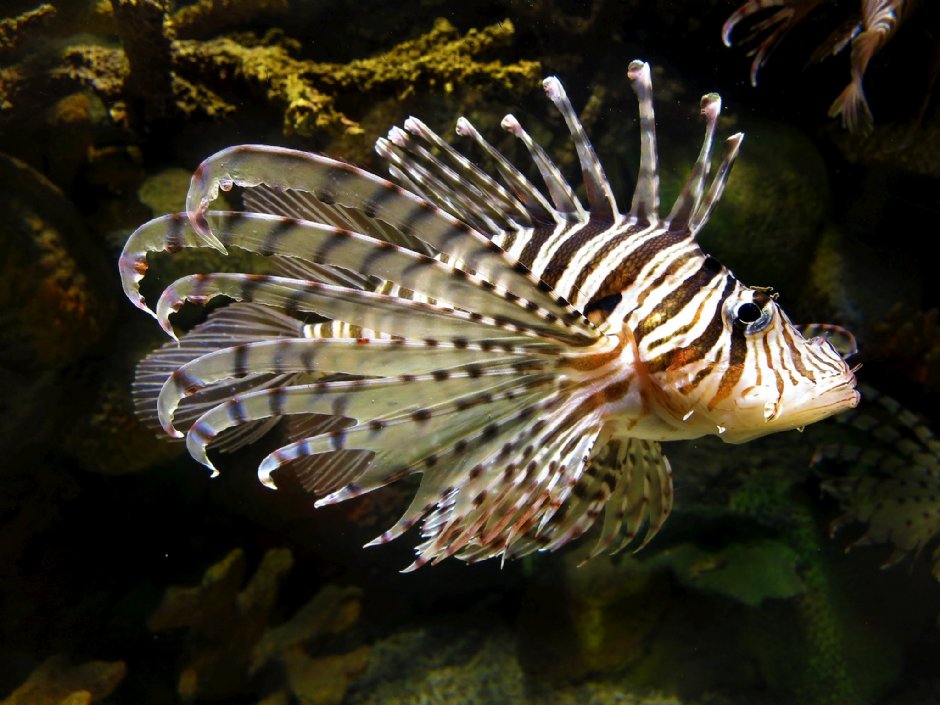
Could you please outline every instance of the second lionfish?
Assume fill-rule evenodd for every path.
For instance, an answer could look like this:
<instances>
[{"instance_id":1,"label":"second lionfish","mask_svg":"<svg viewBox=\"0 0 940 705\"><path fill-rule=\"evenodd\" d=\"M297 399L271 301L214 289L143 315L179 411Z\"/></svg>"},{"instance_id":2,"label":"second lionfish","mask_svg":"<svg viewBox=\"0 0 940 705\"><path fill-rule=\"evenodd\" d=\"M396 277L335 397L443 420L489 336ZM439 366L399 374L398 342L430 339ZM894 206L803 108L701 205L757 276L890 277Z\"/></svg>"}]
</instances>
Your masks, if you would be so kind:
<instances>
[{"instance_id":1,"label":"second lionfish","mask_svg":"<svg viewBox=\"0 0 940 705\"><path fill-rule=\"evenodd\" d=\"M221 294L235 300L174 343L169 343L140 363L135 390L139 407L173 437L184 437L191 456L214 471L206 449L243 446L284 420L289 441L260 463L259 479L273 488L279 473L289 471L324 505L349 499L411 475L421 475L416 495L400 520L371 543L384 543L420 524L415 567L453 555L469 561L557 548L600 524L593 554L650 541L673 506L671 471L658 442L716 434L732 444L811 423L857 404L854 374L824 336L804 339L767 287L746 287L695 242L721 194L744 136L732 135L710 182L710 153L721 106L717 94L702 98L706 137L686 183L668 215L661 217L650 68L637 60L627 70L638 100L642 161L629 212L620 210L601 165L557 77L544 80L544 89L569 129L584 179L584 204L547 154L510 114L501 124L525 146L545 186L534 185L462 117L456 126L495 166L492 174L478 167L417 119L410 118L375 145L400 185L319 154L247 144L223 150L202 162L192 179L185 212L155 218L130 235L119 264L125 293L175 338L169 318L185 301L204 303ZM192 274L170 284L151 311L138 291L149 253L197 247L238 248L272 258L280 268L278 277L232 273ZM244 210L211 210L218 193L240 188Z\"/></svg>"}]
</instances>

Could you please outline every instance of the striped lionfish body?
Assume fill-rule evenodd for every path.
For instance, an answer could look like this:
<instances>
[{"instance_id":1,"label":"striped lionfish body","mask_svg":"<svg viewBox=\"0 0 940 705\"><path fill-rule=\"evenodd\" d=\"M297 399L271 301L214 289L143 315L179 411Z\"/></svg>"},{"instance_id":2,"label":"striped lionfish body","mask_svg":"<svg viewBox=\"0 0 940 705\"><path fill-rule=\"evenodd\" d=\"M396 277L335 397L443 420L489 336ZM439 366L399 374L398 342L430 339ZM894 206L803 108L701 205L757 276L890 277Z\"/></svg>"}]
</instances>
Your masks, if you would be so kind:
<instances>
[{"instance_id":1,"label":"striped lionfish body","mask_svg":"<svg viewBox=\"0 0 940 705\"><path fill-rule=\"evenodd\" d=\"M718 434L731 443L802 426L857 404L854 375L824 336L806 340L787 318L768 289L747 287L697 246L695 237L720 197L743 136L733 135L710 182L710 153L720 107L718 95L704 96L705 140L686 184L668 216L659 216L657 158L649 66L637 60L627 72L640 104L641 162L629 213L622 212L560 82L552 76L543 85L571 133L584 176L585 205L549 157L512 115L501 122L526 147L545 185L540 190L461 117L456 128L493 162L495 176L478 167L414 117L375 145L400 185L322 155L251 144L222 150L202 163L193 177L185 212L153 219L132 234L119 261L125 293L175 338L169 317L185 300L201 303L221 294L237 301L141 362L135 387L138 406L171 436L184 437L191 456L215 471L206 448L230 449L252 441L283 419L290 442L267 456L258 468L261 481L273 487L279 467L294 474L323 506L354 497L410 475L421 475L416 495L400 520L372 543L385 543L418 524L423 538L412 568L453 555L471 561L559 547L600 523L595 553L650 541L672 506L671 470L657 442ZM148 253L189 247L238 248L273 258L282 273L276 277L221 273L187 275L167 287L152 311L138 292ZM211 210L212 201L235 185L242 190L244 210Z\"/></svg>"}]
</instances>

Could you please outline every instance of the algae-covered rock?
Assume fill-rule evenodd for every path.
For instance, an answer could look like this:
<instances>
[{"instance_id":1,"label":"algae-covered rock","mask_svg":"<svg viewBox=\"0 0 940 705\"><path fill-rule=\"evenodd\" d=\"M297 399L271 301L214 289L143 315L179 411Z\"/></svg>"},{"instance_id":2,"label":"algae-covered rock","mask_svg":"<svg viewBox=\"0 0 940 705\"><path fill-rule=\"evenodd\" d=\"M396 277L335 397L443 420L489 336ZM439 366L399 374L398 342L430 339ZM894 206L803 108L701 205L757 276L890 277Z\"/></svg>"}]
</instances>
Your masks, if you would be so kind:
<instances>
[{"instance_id":1,"label":"algae-covered rock","mask_svg":"<svg viewBox=\"0 0 940 705\"><path fill-rule=\"evenodd\" d=\"M161 215L185 210L186 195L192 178L192 171L179 167L170 167L147 177L141 184L137 192L139 200L150 209L153 217Z\"/></svg>"},{"instance_id":2,"label":"algae-covered rock","mask_svg":"<svg viewBox=\"0 0 940 705\"><path fill-rule=\"evenodd\" d=\"M200 0L178 9L171 15L172 25L177 35L187 37L208 35L230 26L246 23L260 15L274 11L289 11L288 0Z\"/></svg>"},{"instance_id":3,"label":"algae-covered rock","mask_svg":"<svg viewBox=\"0 0 940 705\"><path fill-rule=\"evenodd\" d=\"M61 377L65 368L98 341L109 324L114 308L107 275L74 207L52 183L22 161L0 154L0 207L5 215L0 232L0 385L5 392L0 396L0 444L11 450L28 443L38 443L57 426L62 408L56 403L68 389L68 381Z\"/></svg>"},{"instance_id":4,"label":"algae-covered rock","mask_svg":"<svg viewBox=\"0 0 940 705\"><path fill-rule=\"evenodd\" d=\"M509 20L463 34L442 17L423 35L398 43L386 51L343 64L297 58L299 43L278 31L261 35L246 33L203 40L175 39L175 23L159 0L116 0L114 17L125 51L98 44L77 43L63 47L48 61L37 64L25 62L5 68L0 86L0 117L12 122L28 121L35 109L44 109L43 98L88 87L116 109L120 105L132 124L139 128L169 116L206 116L213 118L230 115L244 99L245 89L283 116L284 133L309 136L320 130L362 134L356 118L339 107L337 99L369 94L368 106L383 92L401 99L417 92L450 93L460 84L512 91L528 90L541 76L537 61L506 63L492 57L493 51L511 43L516 29ZM177 14L183 34L198 34L239 14L282 7L282 3L237 3L235 15L228 12L231 3L204 2L180 9ZM222 95L239 96L234 101Z\"/></svg>"},{"instance_id":5,"label":"algae-covered rock","mask_svg":"<svg viewBox=\"0 0 940 705\"><path fill-rule=\"evenodd\" d=\"M798 572L799 556L788 546L780 542L767 540L743 544L735 543L724 546L720 551L709 551L690 544L685 544L660 552L647 563L652 566L667 566L683 584L693 589L721 594L751 606L758 606L768 599L785 599L803 593L806 588Z\"/></svg>"},{"instance_id":6,"label":"algae-covered rock","mask_svg":"<svg viewBox=\"0 0 940 705\"><path fill-rule=\"evenodd\" d=\"M0 18L0 57L7 53L11 53L20 47L28 36L40 29L56 14L56 8L48 3L44 3L15 17L8 17Z\"/></svg>"},{"instance_id":7,"label":"algae-covered rock","mask_svg":"<svg viewBox=\"0 0 940 705\"><path fill-rule=\"evenodd\" d=\"M303 705L337 705L341 702L350 678L364 669L369 650L364 646L339 654L317 652L318 641L349 629L359 617L361 592L356 589L327 585L286 621L276 626L270 624L277 602L280 584L293 565L292 553L286 549L273 549L267 552L253 577L242 587L246 569L245 553L238 548L207 570L200 584L192 587L172 587L167 590L160 605L148 621L148 628L154 632L188 628L186 653L177 684L177 691L184 699L228 697L245 692L262 671L280 672L289 692ZM275 703L282 696L271 693Z\"/></svg>"},{"instance_id":8,"label":"algae-covered rock","mask_svg":"<svg viewBox=\"0 0 940 705\"><path fill-rule=\"evenodd\" d=\"M846 159L853 163L868 166L886 166L906 172L940 179L940 112L933 110L921 123L895 124L876 124L870 134L860 136L847 133L833 133L832 138Z\"/></svg>"},{"instance_id":9,"label":"algae-covered rock","mask_svg":"<svg viewBox=\"0 0 940 705\"><path fill-rule=\"evenodd\" d=\"M106 119L106 110L100 98L91 91L78 91L64 97L55 103L46 113L45 122L47 127L45 139L36 141L36 148L42 151L40 157L47 170L47 175L62 188L69 188L73 183L82 165L87 162L101 126Z\"/></svg>"},{"instance_id":10,"label":"algae-covered rock","mask_svg":"<svg viewBox=\"0 0 940 705\"><path fill-rule=\"evenodd\" d=\"M164 0L111 0L117 28L129 66L122 92L134 112L143 111L149 118L162 118L171 107L173 98L173 85L172 64L174 32L167 13L168 3Z\"/></svg>"},{"instance_id":11,"label":"algae-covered rock","mask_svg":"<svg viewBox=\"0 0 940 705\"><path fill-rule=\"evenodd\" d=\"M0 242L0 307L9 318L2 328L3 343L0 358L4 366L15 366L24 370L55 369L75 357L95 341L107 324L114 306L99 277L101 266L92 256L93 247L83 228L79 214L58 188L24 162L0 154L0 208L5 214Z\"/></svg>"},{"instance_id":12,"label":"algae-covered rock","mask_svg":"<svg viewBox=\"0 0 940 705\"><path fill-rule=\"evenodd\" d=\"M65 655L57 655L49 658L32 672L26 682L20 686L8 697L0 702L0 705L87 705L98 702L107 697L116 689L125 676L127 668L123 662L90 661L73 667Z\"/></svg>"},{"instance_id":13,"label":"algae-covered rock","mask_svg":"<svg viewBox=\"0 0 940 705\"><path fill-rule=\"evenodd\" d=\"M520 658L526 669L554 682L571 681L589 674L616 671L635 661L644 651L668 605L663 577L646 570L629 560L616 561L608 557L598 557L580 566L581 555L568 555L562 562L560 571L551 570L531 582L519 620Z\"/></svg>"},{"instance_id":14,"label":"algae-covered rock","mask_svg":"<svg viewBox=\"0 0 940 705\"><path fill-rule=\"evenodd\" d=\"M284 133L310 136L321 130L339 130L351 134L362 134L361 126L337 106L336 96L363 93L394 92L401 98L420 89L449 93L456 85L479 84L513 90L531 86L537 80L540 69L536 62L524 61L513 64L480 60L478 56L507 43L515 32L511 22L507 21L479 30L472 30L463 36L446 19L438 19L428 33L416 39L402 42L379 56L355 60L345 65L294 59L288 46L277 42L242 43L230 37L201 41L183 40L177 43L176 64L182 75L193 81L195 76L211 77L221 74L230 77L228 89L241 83L284 112Z\"/></svg>"},{"instance_id":15,"label":"algae-covered rock","mask_svg":"<svg viewBox=\"0 0 940 705\"><path fill-rule=\"evenodd\" d=\"M810 705L865 705L876 702L886 686L898 676L899 656L895 641L882 638L874 629L859 629L865 623L864 610L855 600L847 600L833 566L825 560L828 548L824 534L814 519L808 501L795 495L792 487L782 478L755 478L733 495L731 505L735 510L776 528L780 537L798 555L800 576L805 588L792 602L795 613L777 620L777 627L750 631L750 647L760 663L763 676L774 689L791 692L795 703Z\"/></svg>"},{"instance_id":16,"label":"algae-covered rock","mask_svg":"<svg viewBox=\"0 0 940 705\"><path fill-rule=\"evenodd\" d=\"M914 318L906 313L919 308L922 283L914 267L897 269L885 267L881 257L865 245L856 241L846 232L833 224L827 224L822 231L817 247L812 256L805 296L811 308L822 316L835 316L840 324L850 326L866 352L888 346L897 340L893 334L876 333L873 323L886 320L895 308L903 310L908 324L913 323ZM901 336L907 344L913 341L907 336Z\"/></svg>"},{"instance_id":17,"label":"algae-covered rock","mask_svg":"<svg viewBox=\"0 0 940 705\"><path fill-rule=\"evenodd\" d=\"M183 443L168 443L135 415L130 388L133 380L133 368L128 359L131 350L139 359L148 351L128 341L125 331L121 331L119 348L104 364L108 365L107 372L95 371L73 381L85 398L84 413L71 420L60 445L86 470L107 475L120 475L138 472L170 459L184 452ZM135 325L130 330L139 333L141 341L148 341L155 337L149 327Z\"/></svg>"},{"instance_id":18,"label":"algae-covered rock","mask_svg":"<svg viewBox=\"0 0 940 705\"><path fill-rule=\"evenodd\" d=\"M519 664L529 645L518 642L497 615L481 613L471 615L451 616L419 627L400 631L380 640L373 646L367 668L351 685L346 702L350 705L414 705L420 703L446 703L450 705L470 705L484 703L511 703L515 705L680 705L688 701L657 689L632 687L619 675L581 678L572 684L547 678L545 673L529 671ZM560 668L565 666L562 656L554 665ZM557 621L546 624L546 631Z\"/></svg>"},{"instance_id":19,"label":"algae-covered rock","mask_svg":"<svg viewBox=\"0 0 940 705\"><path fill-rule=\"evenodd\" d=\"M478 618L471 625L460 619L396 633L374 644L366 671L350 686L347 702L351 705L412 705L416 703L448 703L452 705L470 705L474 703L528 703L524 674L516 657L512 635L494 619Z\"/></svg>"}]
</instances>

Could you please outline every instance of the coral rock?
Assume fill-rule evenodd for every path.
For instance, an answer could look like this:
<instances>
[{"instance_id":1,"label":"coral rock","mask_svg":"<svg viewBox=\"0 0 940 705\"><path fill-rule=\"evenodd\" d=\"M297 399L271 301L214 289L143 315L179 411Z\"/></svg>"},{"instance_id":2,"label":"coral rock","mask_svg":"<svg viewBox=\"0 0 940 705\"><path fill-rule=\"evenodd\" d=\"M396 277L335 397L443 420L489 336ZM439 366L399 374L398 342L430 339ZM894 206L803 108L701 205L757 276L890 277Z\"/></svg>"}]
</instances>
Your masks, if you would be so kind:
<instances>
[{"instance_id":1,"label":"coral rock","mask_svg":"<svg viewBox=\"0 0 940 705\"><path fill-rule=\"evenodd\" d=\"M286 622L274 627L269 626L270 615L276 605L280 583L293 564L292 553L286 549L270 549L247 585L240 590L246 571L245 556L239 548L218 563L210 567L198 587L169 587L160 605L147 624L152 632L188 627L188 652L177 683L178 693L185 698L222 698L244 692L263 669L281 672L293 697L304 705L336 705L342 701L350 678L364 669L368 658L368 647L361 647L345 654L310 655L307 650L315 649L323 638L346 631L357 621L360 610L358 589L326 586ZM274 693L264 702L285 703L284 694Z\"/></svg>"},{"instance_id":2,"label":"coral rock","mask_svg":"<svg viewBox=\"0 0 940 705\"><path fill-rule=\"evenodd\" d=\"M77 666L71 666L64 655L56 655L48 659L31 673L28 679L7 698L0 703L0 705L86 705L97 702L110 695L122 681L126 673L126 665L122 662L91 661Z\"/></svg>"}]
</instances>

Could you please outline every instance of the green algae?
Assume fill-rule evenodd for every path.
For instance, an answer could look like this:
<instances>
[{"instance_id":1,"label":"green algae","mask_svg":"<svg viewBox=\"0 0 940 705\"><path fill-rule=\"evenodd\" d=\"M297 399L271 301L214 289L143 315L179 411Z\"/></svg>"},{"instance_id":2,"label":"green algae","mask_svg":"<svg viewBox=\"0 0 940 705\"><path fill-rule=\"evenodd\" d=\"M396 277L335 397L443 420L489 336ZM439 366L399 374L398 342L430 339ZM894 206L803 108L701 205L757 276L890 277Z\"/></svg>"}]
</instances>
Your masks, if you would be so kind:
<instances>
[{"instance_id":1,"label":"green algae","mask_svg":"<svg viewBox=\"0 0 940 705\"><path fill-rule=\"evenodd\" d=\"M730 543L715 552L690 544L684 544L659 552L648 561L647 565L668 567L684 585L694 590L721 594L756 608L768 599L787 599L806 592L806 586L798 572L798 556L792 548L782 542L771 540L762 540L745 543Z\"/></svg>"},{"instance_id":2,"label":"green algae","mask_svg":"<svg viewBox=\"0 0 940 705\"><path fill-rule=\"evenodd\" d=\"M896 677L900 654L858 628L857 621L860 617L843 603L841 587L826 559L827 546L825 533L814 518L809 504L795 494L791 483L781 478L752 479L732 497L730 508L777 530L799 558L799 575L806 589L793 599L799 630L794 633L791 624L778 624L769 631L776 634L774 639L761 641L762 667L769 682L776 688L792 690L799 703L818 705L865 705L876 702L884 687ZM752 634L752 641L761 638L756 634Z\"/></svg>"}]
</instances>

